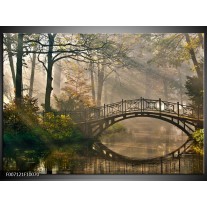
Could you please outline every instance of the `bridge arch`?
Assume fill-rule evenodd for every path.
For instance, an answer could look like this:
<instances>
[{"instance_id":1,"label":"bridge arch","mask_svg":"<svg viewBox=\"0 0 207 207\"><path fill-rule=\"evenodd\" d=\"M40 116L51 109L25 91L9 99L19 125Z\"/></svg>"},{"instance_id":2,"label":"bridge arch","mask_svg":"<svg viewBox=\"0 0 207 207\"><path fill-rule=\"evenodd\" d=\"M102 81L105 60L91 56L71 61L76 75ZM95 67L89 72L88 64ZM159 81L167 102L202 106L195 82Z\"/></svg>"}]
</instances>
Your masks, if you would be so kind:
<instances>
[{"instance_id":1,"label":"bridge arch","mask_svg":"<svg viewBox=\"0 0 207 207\"><path fill-rule=\"evenodd\" d=\"M150 99L145 99L141 97L140 99L128 100L123 100L119 102L114 103L105 105L100 107L95 107L89 108L84 111L80 112L79 115L75 114L75 118L79 117L80 124L85 137L90 138L96 138L106 129L113 124L126 119L137 117L147 117L156 118L170 123L174 125L180 129L190 137L194 131L198 128L203 128L203 121L202 108L194 108L194 107L181 104L179 102L175 103L164 101L160 99L156 100Z\"/></svg>"},{"instance_id":2,"label":"bridge arch","mask_svg":"<svg viewBox=\"0 0 207 207\"><path fill-rule=\"evenodd\" d=\"M192 137L192 133L196 130L196 124L187 120L183 119L182 121L177 117L168 115L162 116L156 113L143 113L145 114L139 113L140 114L135 113L133 114L128 114L128 116L122 116L110 117L106 120L102 121L98 124L98 126L95 131L98 132L94 138L98 139L97 140L93 146L93 149L99 152L99 154L102 154L105 158L110 159L126 160L129 162L137 163L142 162L148 162L152 161L155 162L161 160L159 159L168 158L174 158L178 157L184 153L185 153L188 148L192 145L194 141ZM127 119L138 118L151 118L161 120L169 123L177 127L185 133L188 137L188 139L180 146L176 149L162 156L160 156L148 159L132 159L125 156L119 154L115 152L101 143L101 142L98 138L104 131L114 124L122 121ZM179 123L182 122L182 124Z\"/></svg>"},{"instance_id":3,"label":"bridge arch","mask_svg":"<svg viewBox=\"0 0 207 207\"><path fill-rule=\"evenodd\" d=\"M189 138L190 140L192 137L192 133L196 130L197 126L197 125L194 121L190 121L184 118L182 120L180 117L174 116L167 114L163 114L161 115L157 113L147 112L134 112L136 113L131 113L109 117L105 119L100 120L96 122L92 122L89 127L91 132L91 137L96 138L97 138L107 129L114 124L124 120L129 119L141 117L152 118L161 120L169 123L177 127L185 133Z\"/></svg>"}]
</instances>

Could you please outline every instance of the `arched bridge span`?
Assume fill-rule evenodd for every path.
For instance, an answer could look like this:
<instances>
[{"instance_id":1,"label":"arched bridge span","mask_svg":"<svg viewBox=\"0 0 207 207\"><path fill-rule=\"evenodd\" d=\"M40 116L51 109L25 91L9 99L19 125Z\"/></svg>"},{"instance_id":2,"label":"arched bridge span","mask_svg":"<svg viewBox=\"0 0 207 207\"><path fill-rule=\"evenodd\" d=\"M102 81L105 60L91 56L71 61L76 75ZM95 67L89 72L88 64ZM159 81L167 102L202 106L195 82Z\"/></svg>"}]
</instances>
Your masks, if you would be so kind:
<instances>
[{"instance_id":1,"label":"arched bridge span","mask_svg":"<svg viewBox=\"0 0 207 207\"><path fill-rule=\"evenodd\" d=\"M73 119L80 125L82 131L87 138L96 138L105 130L109 127L118 122L126 119L140 117L147 117L159 119L165 121L174 125L181 129L185 133L191 138L192 133L199 128L203 128L203 117L201 108L194 108L194 107L181 104L179 102L175 103L161 100L161 99L156 100L140 98L141 99L129 100L124 100L112 104L108 104L100 107L93 108L89 108L82 112L70 114Z\"/></svg>"}]
</instances>

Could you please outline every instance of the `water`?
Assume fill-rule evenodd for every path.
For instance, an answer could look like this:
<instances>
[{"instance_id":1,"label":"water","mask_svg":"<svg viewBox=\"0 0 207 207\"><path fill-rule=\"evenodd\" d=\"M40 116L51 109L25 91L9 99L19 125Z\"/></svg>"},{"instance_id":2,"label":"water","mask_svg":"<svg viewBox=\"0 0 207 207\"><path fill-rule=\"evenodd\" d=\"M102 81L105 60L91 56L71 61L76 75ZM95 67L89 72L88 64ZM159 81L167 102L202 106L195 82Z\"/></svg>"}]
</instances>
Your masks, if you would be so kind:
<instances>
[{"instance_id":1,"label":"water","mask_svg":"<svg viewBox=\"0 0 207 207\"><path fill-rule=\"evenodd\" d=\"M122 121L121 124L126 128L125 132L114 133L113 136L107 134L101 136L101 142L110 149L115 152L130 158L136 159L148 159L163 156L179 148L183 144L187 141L188 137L179 129L171 124L163 121L146 118L136 118Z\"/></svg>"},{"instance_id":2,"label":"water","mask_svg":"<svg viewBox=\"0 0 207 207\"><path fill-rule=\"evenodd\" d=\"M17 170L23 171L22 170L39 172L41 174L202 174L203 168L203 159L196 155L191 154L182 155L180 158L169 159L167 160L158 160L155 162L151 162L135 163L126 161L110 160L106 158L102 157L80 157L72 158L69 156L58 157L56 158L47 157L38 160L38 162L25 161L23 165L19 162L19 158L7 160L7 167L10 167L10 170L19 171Z\"/></svg>"},{"instance_id":3,"label":"water","mask_svg":"<svg viewBox=\"0 0 207 207\"><path fill-rule=\"evenodd\" d=\"M83 143L71 144L53 147L52 149L39 152L33 149L14 149L14 152L4 157L4 171L36 171L42 174L203 174L203 158L197 155L190 153L184 154L180 157L164 159L158 159L155 161L148 161L148 159L166 155L179 147L187 140L187 136L175 127L167 123L160 121L144 118L140 119L126 120L121 123L127 130L110 134L105 133L100 138L101 141L105 148L111 150L127 159L116 158L105 153L103 153L103 149L93 150L94 142L91 140ZM146 161L133 161L133 159L142 160Z\"/></svg>"}]
</instances>

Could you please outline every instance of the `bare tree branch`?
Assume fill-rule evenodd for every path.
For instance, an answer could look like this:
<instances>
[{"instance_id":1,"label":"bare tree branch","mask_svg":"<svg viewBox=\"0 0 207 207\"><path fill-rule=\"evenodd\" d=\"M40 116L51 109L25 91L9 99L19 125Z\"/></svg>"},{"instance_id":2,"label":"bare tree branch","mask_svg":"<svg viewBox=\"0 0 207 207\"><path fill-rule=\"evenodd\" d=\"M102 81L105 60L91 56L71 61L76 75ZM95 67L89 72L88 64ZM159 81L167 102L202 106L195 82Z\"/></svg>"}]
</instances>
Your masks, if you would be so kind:
<instances>
[{"instance_id":1,"label":"bare tree branch","mask_svg":"<svg viewBox=\"0 0 207 207\"><path fill-rule=\"evenodd\" d=\"M41 59L40 61L40 52L37 57L38 61L41 63L42 63L43 66L46 70L47 72L47 68L45 64Z\"/></svg>"}]
</instances>

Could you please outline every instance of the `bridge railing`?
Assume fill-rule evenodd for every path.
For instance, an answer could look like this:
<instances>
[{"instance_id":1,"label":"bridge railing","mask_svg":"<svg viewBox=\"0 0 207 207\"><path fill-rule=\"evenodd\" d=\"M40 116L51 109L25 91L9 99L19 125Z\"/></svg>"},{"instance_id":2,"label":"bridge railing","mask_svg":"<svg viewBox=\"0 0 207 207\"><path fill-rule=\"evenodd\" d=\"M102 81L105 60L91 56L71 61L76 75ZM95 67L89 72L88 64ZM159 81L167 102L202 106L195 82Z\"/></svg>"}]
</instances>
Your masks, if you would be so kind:
<instances>
[{"instance_id":1,"label":"bridge railing","mask_svg":"<svg viewBox=\"0 0 207 207\"><path fill-rule=\"evenodd\" d=\"M176 103L165 101L164 101L160 99L155 100L149 99L139 98L141 99L128 100L124 100L112 104L108 104L101 107L93 108L88 109L88 114L86 118L89 120L94 119L104 118L116 115L124 114L137 111L138 112L149 112L168 113L176 115L181 117L198 118L196 119L202 118L202 114L201 109L190 106L185 105L178 102Z\"/></svg>"},{"instance_id":2,"label":"bridge railing","mask_svg":"<svg viewBox=\"0 0 207 207\"><path fill-rule=\"evenodd\" d=\"M176 103L172 102L164 101L160 99L156 100L146 99L141 98L142 104L142 111L158 111L161 113L168 113L176 115L180 117L185 117L198 119L202 119L203 117L203 112L202 107L198 107L196 108L192 106L185 105L178 102Z\"/></svg>"},{"instance_id":3,"label":"bridge railing","mask_svg":"<svg viewBox=\"0 0 207 207\"><path fill-rule=\"evenodd\" d=\"M127 100L123 101L122 99L123 104L124 102L126 106L125 108L125 112L126 112L141 111L142 109L142 100L140 99L137 99L133 100Z\"/></svg>"},{"instance_id":4,"label":"bridge railing","mask_svg":"<svg viewBox=\"0 0 207 207\"><path fill-rule=\"evenodd\" d=\"M124 113L124 107L122 102L116 102L116 103L105 105L104 104L105 117L108 116L106 117L110 116L117 115Z\"/></svg>"},{"instance_id":5,"label":"bridge railing","mask_svg":"<svg viewBox=\"0 0 207 207\"><path fill-rule=\"evenodd\" d=\"M159 102L159 100L154 100L141 98L142 106L142 111L161 111L161 108L160 107L162 102Z\"/></svg>"},{"instance_id":6,"label":"bridge railing","mask_svg":"<svg viewBox=\"0 0 207 207\"><path fill-rule=\"evenodd\" d=\"M100 106L102 107L95 107L86 109L85 119L88 120L96 120L104 117L104 107Z\"/></svg>"},{"instance_id":7,"label":"bridge railing","mask_svg":"<svg viewBox=\"0 0 207 207\"><path fill-rule=\"evenodd\" d=\"M179 117L185 117L197 119L202 119L203 115L202 108L197 108L190 106L185 105L178 102L176 103L165 101L164 101L160 99L155 100L151 99L145 99L141 97L142 98L131 100L123 100L122 98L122 101L110 104L104 104L103 106L99 107L93 107L87 108L81 111L73 111L53 112L57 115L65 114L66 115L70 115L72 119L76 122L80 122L96 120L106 118L112 116L130 113L131 112L156 112L161 114L162 113L169 113Z\"/></svg>"},{"instance_id":8,"label":"bridge railing","mask_svg":"<svg viewBox=\"0 0 207 207\"><path fill-rule=\"evenodd\" d=\"M161 111L163 111L167 113L176 114L177 114L178 110L178 106L177 103L170 102L164 101L161 100Z\"/></svg>"},{"instance_id":9,"label":"bridge railing","mask_svg":"<svg viewBox=\"0 0 207 207\"><path fill-rule=\"evenodd\" d=\"M197 108L191 106L187 106L182 104L179 104L179 115L182 116L186 116L192 118L202 119L203 117L203 111L201 107L197 107Z\"/></svg>"}]
</instances>

